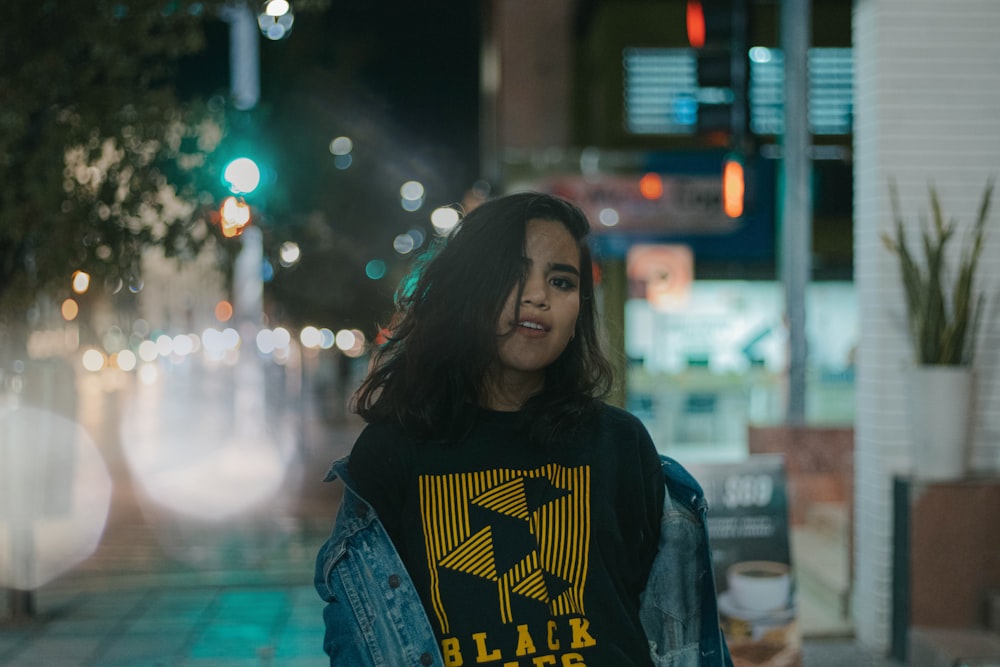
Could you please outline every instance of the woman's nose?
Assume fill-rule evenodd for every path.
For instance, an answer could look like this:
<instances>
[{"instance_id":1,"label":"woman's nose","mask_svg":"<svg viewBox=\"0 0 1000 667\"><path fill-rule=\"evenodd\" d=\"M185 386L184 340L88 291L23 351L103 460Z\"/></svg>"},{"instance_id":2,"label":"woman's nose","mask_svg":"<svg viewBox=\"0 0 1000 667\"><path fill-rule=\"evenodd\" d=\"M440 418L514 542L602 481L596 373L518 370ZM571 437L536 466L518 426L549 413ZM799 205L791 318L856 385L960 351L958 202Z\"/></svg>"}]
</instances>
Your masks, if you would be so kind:
<instances>
[{"instance_id":1,"label":"woman's nose","mask_svg":"<svg viewBox=\"0 0 1000 667\"><path fill-rule=\"evenodd\" d=\"M543 277L535 277L529 276L525 283L521 298L521 304L529 304L541 308L547 307L547 294L546 283Z\"/></svg>"}]
</instances>

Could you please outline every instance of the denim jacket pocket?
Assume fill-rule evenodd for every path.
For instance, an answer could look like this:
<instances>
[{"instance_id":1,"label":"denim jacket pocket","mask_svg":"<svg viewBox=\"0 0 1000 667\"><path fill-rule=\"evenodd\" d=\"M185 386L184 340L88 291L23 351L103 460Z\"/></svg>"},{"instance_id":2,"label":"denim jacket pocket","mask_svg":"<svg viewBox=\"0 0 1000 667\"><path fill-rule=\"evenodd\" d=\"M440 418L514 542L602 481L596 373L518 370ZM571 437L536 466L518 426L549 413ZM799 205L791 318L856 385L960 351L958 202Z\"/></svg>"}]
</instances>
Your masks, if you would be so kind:
<instances>
[{"instance_id":1,"label":"denim jacket pocket","mask_svg":"<svg viewBox=\"0 0 1000 667\"><path fill-rule=\"evenodd\" d=\"M343 542L334 543L329 539L322 547L317 558L317 574L316 587L321 597L328 602L337 602L337 592L331 584L331 575L338 562L347 555L347 549Z\"/></svg>"}]
</instances>

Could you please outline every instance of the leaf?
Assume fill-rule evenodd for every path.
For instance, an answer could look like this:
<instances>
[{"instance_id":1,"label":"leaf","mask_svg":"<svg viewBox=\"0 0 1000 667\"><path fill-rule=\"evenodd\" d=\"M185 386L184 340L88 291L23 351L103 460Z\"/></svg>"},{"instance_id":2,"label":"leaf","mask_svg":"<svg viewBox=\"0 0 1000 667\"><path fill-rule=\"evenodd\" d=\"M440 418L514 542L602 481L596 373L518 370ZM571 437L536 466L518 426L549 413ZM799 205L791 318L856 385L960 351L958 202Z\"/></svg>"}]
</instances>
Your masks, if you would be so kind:
<instances>
[{"instance_id":1,"label":"leaf","mask_svg":"<svg viewBox=\"0 0 1000 667\"><path fill-rule=\"evenodd\" d=\"M906 300L910 334L916 359L919 363L957 365L971 363L982 309L983 295L976 293L974 277L984 244L985 228L991 204L994 181L991 177L987 182L976 220L970 232L966 234L957 269L953 276L948 270L947 247L957 228L956 220L946 220L934 184L929 184L928 189L932 215L930 225L921 217L920 236L923 265L919 264L909 250L895 183L890 181L889 190L893 216L895 238L882 234L883 245L898 257Z\"/></svg>"}]
</instances>

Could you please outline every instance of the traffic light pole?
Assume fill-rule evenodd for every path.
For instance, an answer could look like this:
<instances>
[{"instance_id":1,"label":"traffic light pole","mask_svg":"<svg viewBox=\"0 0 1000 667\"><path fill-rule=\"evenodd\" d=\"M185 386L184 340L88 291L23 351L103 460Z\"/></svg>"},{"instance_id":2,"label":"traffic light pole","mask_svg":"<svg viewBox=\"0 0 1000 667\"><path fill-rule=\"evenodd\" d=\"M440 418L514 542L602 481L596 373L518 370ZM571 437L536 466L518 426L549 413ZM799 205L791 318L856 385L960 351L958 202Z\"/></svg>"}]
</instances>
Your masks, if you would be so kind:
<instances>
[{"instance_id":1,"label":"traffic light pole","mask_svg":"<svg viewBox=\"0 0 1000 667\"><path fill-rule=\"evenodd\" d=\"M808 118L808 53L811 21L810 0L784 0L781 4L781 41L784 54L785 79L784 88L785 108L781 176L783 188L781 227L781 272L785 289L787 322L789 338L788 390L786 421L790 424L800 424L805 422L807 381L806 373L808 352L805 331L806 316L805 291L811 277L812 217L812 196L810 179L811 159L811 143Z\"/></svg>"},{"instance_id":2,"label":"traffic light pole","mask_svg":"<svg viewBox=\"0 0 1000 667\"><path fill-rule=\"evenodd\" d=\"M254 12L247 2L235 2L224 8L222 16L230 25L230 54L231 96L234 106L241 111L248 111L256 106L260 95L259 51L260 35ZM259 327L263 314L262 297L263 287L262 270L263 254L261 232L256 226L250 225L244 231L241 238L242 246L234 267L233 283L235 320L242 336L246 337L247 330Z\"/></svg>"},{"instance_id":3,"label":"traffic light pole","mask_svg":"<svg viewBox=\"0 0 1000 667\"><path fill-rule=\"evenodd\" d=\"M231 96L235 107L244 112L256 106L260 96L259 53L260 36L254 12L247 2L235 2L224 7L222 13L222 18L229 23L230 51L230 72Z\"/></svg>"}]
</instances>

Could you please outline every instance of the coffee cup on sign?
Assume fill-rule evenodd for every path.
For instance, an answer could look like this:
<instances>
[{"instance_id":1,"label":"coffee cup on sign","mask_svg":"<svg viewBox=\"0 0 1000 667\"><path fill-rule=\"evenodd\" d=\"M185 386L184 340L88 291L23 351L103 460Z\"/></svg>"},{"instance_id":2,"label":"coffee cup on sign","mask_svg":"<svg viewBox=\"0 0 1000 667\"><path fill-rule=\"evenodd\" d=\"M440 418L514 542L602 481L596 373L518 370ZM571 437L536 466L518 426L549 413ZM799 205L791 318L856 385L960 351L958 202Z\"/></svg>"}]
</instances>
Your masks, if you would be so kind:
<instances>
[{"instance_id":1,"label":"coffee cup on sign","mask_svg":"<svg viewBox=\"0 0 1000 667\"><path fill-rule=\"evenodd\" d=\"M742 561L731 565L727 571L727 579L729 590L736 605L744 610L764 612L781 610L787 607L791 590L791 580L789 564L772 561Z\"/></svg>"}]
</instances>

